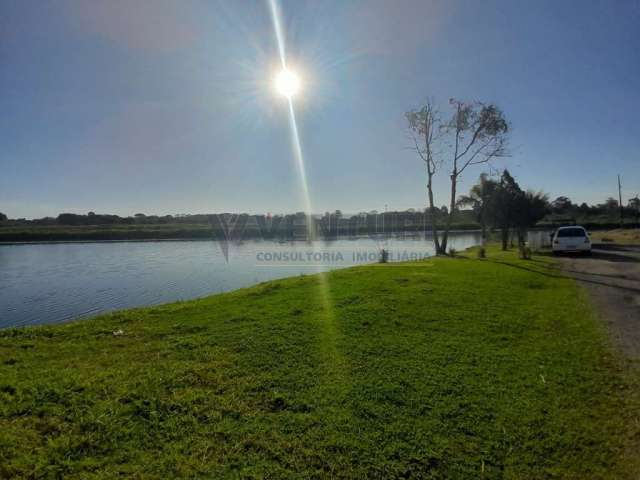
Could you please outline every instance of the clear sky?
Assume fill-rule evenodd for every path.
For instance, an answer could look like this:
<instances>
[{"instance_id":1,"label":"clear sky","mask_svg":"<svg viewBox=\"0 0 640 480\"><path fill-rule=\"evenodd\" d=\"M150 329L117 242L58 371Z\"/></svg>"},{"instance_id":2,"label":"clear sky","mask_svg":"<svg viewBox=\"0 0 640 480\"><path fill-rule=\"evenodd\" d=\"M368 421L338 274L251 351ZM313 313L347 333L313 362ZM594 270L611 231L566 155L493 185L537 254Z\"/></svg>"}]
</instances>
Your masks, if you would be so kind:
<instances>
[{"instance_id":1,"label":"clear sky","mask_svg":"<svg viewBox=\"0 0 640 480\"><path fill-rule=\"evenodd\" d=\"M286 103L273 94L272 77L279 60L267 1L161 0L7 0L0 2L0 210L12 217L37 217L65 212L135 213L284 212L302 210L298 175L291 149ZM512 124L511 157L494 165L508 167L522 186L595 204L616 193L616 174L623 176L623 199L640 193L640 1L491 1L441 2L385 0L357 1L290 1L281 2L289 61L297 66L303 78L303 92L295 99L314 212L413 208L425 205L425 174L422 163L407 148L404 112L431 96L445 109L449 97L498 103ZM441 174L437 184L437 204L447 204L447 177ZM465 191L482 170L466 172L461 191Z\"/></svg>"}]
</instances>

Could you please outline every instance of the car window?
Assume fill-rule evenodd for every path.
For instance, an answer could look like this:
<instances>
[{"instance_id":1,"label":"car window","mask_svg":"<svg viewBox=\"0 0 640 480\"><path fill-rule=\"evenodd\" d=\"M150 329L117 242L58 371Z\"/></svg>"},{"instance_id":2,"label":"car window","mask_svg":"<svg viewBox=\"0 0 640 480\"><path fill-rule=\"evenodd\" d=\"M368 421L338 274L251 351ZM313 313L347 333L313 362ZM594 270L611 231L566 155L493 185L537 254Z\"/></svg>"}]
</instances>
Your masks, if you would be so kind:
<instances>
[{"instance_id":1,"label":"car window","mask_svg":"<svg viewBox=\"0 0 640 480\"><path fill-rule=\"evenodd\" d=\"M558 237L585 237L586 233L584 229L580 228L569 228L565 229L562 229L558 231Z\"/></svg>"}]
</instances>

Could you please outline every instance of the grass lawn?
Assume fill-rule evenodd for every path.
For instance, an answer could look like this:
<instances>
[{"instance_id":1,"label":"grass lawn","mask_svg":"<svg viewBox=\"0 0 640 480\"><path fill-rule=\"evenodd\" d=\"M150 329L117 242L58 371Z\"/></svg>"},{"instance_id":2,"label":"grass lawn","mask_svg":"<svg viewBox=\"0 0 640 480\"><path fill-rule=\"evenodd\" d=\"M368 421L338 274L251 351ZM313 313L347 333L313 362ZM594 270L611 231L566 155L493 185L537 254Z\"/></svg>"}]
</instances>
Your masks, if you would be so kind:
<instances>
[{"instance_id":1,"label":"grass lawn","mask_svg":"<svg viewBox=\"0 0 640 480\"><path fill-rule=\"evenodd\" d=\"M441 258L423 262L356 267L329 273L323 283L318 276L296 277L194 301L123 312L59 326L0 331L0 478L173 478L177 477L236 478L635 478L640 430L637 373L609 348L605 334L576 283L557 274L545 256L526 261L492 250L488 260Z\"/></svg>"}]
</instances>

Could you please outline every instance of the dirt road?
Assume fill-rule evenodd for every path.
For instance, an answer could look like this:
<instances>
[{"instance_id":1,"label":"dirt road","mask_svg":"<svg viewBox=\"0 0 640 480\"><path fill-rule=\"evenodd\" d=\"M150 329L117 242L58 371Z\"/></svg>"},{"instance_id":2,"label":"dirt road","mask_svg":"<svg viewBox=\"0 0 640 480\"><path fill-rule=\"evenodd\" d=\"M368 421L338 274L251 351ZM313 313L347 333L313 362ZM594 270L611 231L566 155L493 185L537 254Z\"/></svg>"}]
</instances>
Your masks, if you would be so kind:
<instances>
[{"instance_id":1,"label":"dirt road","mask_svg":"<svg viewBox=\"0 0 640 480\"><path fill-rule=\"evenodd\" d=\"M640 360L640 246L608 244L594 244L592 257L566 256L559 257L565 272L578 280L587 288L600 312L602 318L606 321L614 339L627 356Z\"/></svg>"}]
</instances>

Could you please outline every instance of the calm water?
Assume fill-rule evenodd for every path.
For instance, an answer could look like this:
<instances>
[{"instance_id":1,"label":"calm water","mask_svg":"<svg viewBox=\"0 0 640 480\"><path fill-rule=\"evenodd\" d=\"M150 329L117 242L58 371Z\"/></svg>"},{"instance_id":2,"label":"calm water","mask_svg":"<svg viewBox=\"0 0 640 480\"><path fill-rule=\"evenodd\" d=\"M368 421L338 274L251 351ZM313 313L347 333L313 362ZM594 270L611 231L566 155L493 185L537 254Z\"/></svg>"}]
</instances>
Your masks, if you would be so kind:
<instances>
[{"instance_id":1,"label":"calm water","mask_svg":"<svg viewBox=\"0 0 640 480\"><path fill-rule=\"evenodd\" d=\"M433 255L433 243L423 238L403 238L381 239L359 238L346 240L306 242L247 241L228 245L228 262L220 242L206 241L90 243L23 245L0 245L0 327L55 323L124 308L149 305L194 298L248 286L262 281L294 275L350 266L354 264L375 262L380 248L389 249L392 260L405 260ZM478 243L479 236L476 232L454 235L451 246L459 250Z\"/></svg>"}]
</instances>

